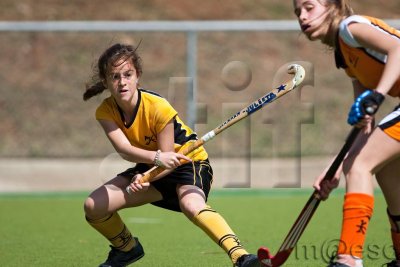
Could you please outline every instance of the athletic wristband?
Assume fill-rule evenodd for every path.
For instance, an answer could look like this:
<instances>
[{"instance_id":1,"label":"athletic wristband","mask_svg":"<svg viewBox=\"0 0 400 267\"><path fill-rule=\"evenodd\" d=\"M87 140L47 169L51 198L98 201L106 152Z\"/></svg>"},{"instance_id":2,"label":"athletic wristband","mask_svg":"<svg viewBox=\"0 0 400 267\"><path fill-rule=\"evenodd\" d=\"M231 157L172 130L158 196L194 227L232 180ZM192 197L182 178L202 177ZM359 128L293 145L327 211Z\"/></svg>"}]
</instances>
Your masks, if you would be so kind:
<instances>
[{"instance_id":1,"label":"athletic wristband","mask_svg":"<svg viewBox=\"0 0 400 267\"><path fill-rule=\"evenodd\" d=\"M160 160L160 156L161 150L157 150L155 156L154 161L153 159L153 164L156 166L161 167L165 166L163 164Z\"/></svg>"}]
</instances>

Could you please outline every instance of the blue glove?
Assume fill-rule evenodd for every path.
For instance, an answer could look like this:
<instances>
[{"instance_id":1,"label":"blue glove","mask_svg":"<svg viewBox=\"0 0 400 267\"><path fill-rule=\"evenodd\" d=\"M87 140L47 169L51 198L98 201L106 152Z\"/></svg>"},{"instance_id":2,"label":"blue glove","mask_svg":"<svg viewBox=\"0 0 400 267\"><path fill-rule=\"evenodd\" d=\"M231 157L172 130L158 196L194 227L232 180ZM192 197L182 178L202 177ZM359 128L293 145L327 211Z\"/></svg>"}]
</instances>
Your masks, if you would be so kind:
<instances>
[{"instance_id":1,"label":"blue glove","mask_svg":"<svg viewBox=\"0 0 400 267\"><path fill-rule=\"evenodd\" d=\"M385 98L381 93L371 90L367 90L360 95L359 95L353 104L350 110L347 121L351 125L357 124L366 115L374 115Z\"/></svg>"}]
</instances>

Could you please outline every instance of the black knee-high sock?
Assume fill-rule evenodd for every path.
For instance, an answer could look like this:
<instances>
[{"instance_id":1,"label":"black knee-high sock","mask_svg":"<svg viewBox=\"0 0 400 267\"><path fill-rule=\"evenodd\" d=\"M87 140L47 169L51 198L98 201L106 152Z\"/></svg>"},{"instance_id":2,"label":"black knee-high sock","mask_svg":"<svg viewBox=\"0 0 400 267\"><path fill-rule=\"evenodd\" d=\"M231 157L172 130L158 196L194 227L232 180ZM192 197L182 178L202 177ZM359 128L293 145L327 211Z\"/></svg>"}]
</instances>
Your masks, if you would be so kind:
<instances>
[{"instance_id":1,"label":"black knee-high sock","mask_svg":"<svg viewBox=\"0 0 400 267\"><path fill-rule=\"evenodd\" d=\"M391 235L394 249L395 255L397 260L400 260L400 215L394 215L390 214L389 210L387 208L387 212L391 226Z\"/></svg>"}]
</instances>

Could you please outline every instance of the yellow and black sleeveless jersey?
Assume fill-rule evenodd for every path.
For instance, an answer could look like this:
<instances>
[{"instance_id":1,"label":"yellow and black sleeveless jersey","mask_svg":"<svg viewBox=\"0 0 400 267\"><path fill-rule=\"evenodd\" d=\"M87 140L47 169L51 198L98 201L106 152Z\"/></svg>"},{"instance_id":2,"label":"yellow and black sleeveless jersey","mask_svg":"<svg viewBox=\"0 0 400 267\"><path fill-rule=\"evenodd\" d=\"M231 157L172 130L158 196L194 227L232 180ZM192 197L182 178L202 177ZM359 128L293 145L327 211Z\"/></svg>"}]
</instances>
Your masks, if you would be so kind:
<instances>
[{"instance_id":1,"label":"yellow and black sleeveless jersey","mask_svg":"<svg viewBox=\"0 0 400 267\"><path fill-rule=\"evenodd\" d=\"M344 68L348 76L356 79L365 87L369 89L375 89L382 75L383 70L387 60L387 55L371 49L365 48L357 42L349 30L348 25L352 23L364 23L369 25L392 37L400 42L400 31L396 30L395 28L391 27L381 20L367 16L353 15L341 21L339 32L338 45L335 52L336 63L337 67ZM400 77L391 89L388 94L394 97L400 97Z\"/></svg>"},{"instance_id":2,"label":"yellow and black sleeveless jersey","mask_svg":"<svg viewBox=\"0 0 400 267\"><path fill-rule=\"evenodd\" d=\"M166 99L155 93L144 89L138 89L138 102L134 114L134 119L130 125L125 125L121 110L112 96L105 99L96 110L96 120L110 120L116 123L123 132L132 145L142 149L154 151L158 149L157 138L157 134L162 131L168 122L173 120L174 124L175 149L176 153L198 138L196 133L190 128L184 124L178 116L176 111ZM202 146L197 149L187 156L194 160L204 160L208 158L208 154Z\"/></svg>"}]
</instances>

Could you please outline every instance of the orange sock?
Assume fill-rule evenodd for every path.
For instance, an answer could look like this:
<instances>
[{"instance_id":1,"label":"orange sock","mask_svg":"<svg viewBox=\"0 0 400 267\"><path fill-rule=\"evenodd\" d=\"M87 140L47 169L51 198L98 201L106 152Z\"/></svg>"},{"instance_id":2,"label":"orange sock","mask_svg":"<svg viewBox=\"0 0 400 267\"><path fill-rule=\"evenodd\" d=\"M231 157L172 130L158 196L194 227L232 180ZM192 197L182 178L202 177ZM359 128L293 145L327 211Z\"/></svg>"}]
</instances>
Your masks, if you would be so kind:
<instances>
[{"instance_id":1,"label":"orange sock","mask_svg":"<svg viewBox=\"0 0 400 267\"><path fill-rule=\"evenodd\" d=\"M400 217L398 214L397 216L390 214L389 210L387 210L388 217L391 224L391 234L393 245L394 250L395 254L397 260L400 260Z\"/></svg>"},{"instance_id":2,"label":"orange sock","mask_svg":"<svg viewBox=\"0 0 400 267\"><path fill-rule=\"evenodd\" d=\"M87 222L94 228L110 241L111 244L116 248L122 251L128 251L133 248L136 244L135 240L126 226L123 222L118 213L116 212L102 219L92 220L86 217Z\"/></svg>"},{"instance_id":3,"label":"orange sock","mask_svg":"<svg viewBox=\"0 0 400 267\"><path fill-rule=\"evenodd\" d=\"M346 193L343 208L343 220L342 225L341 240L339 244L338 250L338 254L350 255L354 257L362 258L363 247L368 226L371 217L373 212L374 200L373 196L361 193Z\"/></svg>"}]
</instances>

